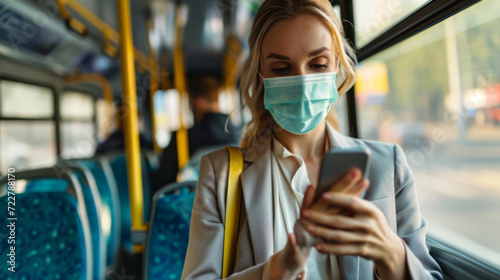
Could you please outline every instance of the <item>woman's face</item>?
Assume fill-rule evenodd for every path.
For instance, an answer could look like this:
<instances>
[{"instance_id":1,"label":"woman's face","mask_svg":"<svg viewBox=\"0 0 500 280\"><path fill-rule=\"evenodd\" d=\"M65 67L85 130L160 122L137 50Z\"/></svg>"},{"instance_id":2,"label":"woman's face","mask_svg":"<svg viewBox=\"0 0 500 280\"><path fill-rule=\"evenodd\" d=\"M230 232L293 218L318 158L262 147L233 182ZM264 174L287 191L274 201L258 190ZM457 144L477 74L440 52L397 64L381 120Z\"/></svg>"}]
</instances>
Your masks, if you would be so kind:
<instances>
[{"instance_id":1,"label":"woman's face","mask_svg":"<svg viewBox=\"0 0 500 280\"><path fill-rule=\"evenodd\" d=\"M331 32L317 17L309 15L302 15L293 19L280 21L275 24L269 29L264 37L261 50L260 67L261 74L265 78L334 72L336 71L336 62L335 53L333 49L333 40Z\"/></svg>"}]
</instances>

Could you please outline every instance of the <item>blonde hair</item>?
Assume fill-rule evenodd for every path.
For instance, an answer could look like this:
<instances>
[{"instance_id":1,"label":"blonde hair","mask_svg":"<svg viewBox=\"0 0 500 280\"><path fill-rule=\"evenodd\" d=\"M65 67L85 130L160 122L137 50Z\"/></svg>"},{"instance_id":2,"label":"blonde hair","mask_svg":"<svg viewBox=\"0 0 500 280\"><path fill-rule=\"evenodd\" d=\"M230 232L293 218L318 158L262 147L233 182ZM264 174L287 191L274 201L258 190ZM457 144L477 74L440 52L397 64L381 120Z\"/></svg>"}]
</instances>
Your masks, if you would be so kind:
<instances>
[{"instance_id":1,"label":"blonde hair","mask_svg":"<svg viewBox=\"0 0 500 280\"><path fill-rule=\"evenodd\" d=\"M331 29L335 49L340 60L340 71L343 81L338 88L340 97L354 84L356 76L354 67L356 63L354 51L350 46L344 36L344 32L341 24L334 12L332 6L328 0L266 0L259 9L255 18L249 38L249 46L250 50L249 55L243 68L240 83L242 97L252 113L252 119L247 123L243 137L241 141L240 146L244 148L249 147L258 137L261 131L269 126L272 119L271 114L264 107L264 88L258 77L262 42L266 33L272 25L282 20L297 18L300 15L313 15L320 19L325 25ZM336 128L338 127L337 118L332 108L325 119Z\"/></svg>"}]
</instances>

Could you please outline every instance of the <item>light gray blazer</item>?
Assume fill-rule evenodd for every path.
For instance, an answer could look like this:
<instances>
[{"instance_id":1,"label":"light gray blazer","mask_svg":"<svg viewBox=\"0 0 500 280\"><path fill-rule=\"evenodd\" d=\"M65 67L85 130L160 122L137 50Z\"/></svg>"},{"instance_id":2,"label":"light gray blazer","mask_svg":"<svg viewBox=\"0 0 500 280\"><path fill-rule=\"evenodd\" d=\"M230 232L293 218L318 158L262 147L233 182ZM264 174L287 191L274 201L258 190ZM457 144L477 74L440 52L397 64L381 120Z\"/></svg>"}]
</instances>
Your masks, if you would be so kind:
<instances>
[{"instance_id":1,"label":"light gray blazer","mask_svg":"<svg viewBox=\"0 0 500 280\"><path fill-rule=\"evenodd\" d=\"M343 136L328 125L328 131L334 147L346 148L355 147L366 147L372 151L372 159L368 178L371 184L364 197L382 210L391 228L404 240L406 248L406 259L412 279L442 279L441 269L429 254L425 243L426 225L420 214L414 178L409 168L405 155L399 146L377 142L361 140ZM273 204L271 183L270 152L271 134L269 130L264 132L252 147L242 150L245 164L241 177L242 185L242 203L234 272L228 279L261 279L264 265L273 254ZM225 202L228 173L228 152L223 149L204 156L200 163L200 175L196 192L191 220L189 242L182 279L221 279L224 234ZM339 256L342 279L373 279L373 262L357 256Z\"/></svg>"}]
</instances>

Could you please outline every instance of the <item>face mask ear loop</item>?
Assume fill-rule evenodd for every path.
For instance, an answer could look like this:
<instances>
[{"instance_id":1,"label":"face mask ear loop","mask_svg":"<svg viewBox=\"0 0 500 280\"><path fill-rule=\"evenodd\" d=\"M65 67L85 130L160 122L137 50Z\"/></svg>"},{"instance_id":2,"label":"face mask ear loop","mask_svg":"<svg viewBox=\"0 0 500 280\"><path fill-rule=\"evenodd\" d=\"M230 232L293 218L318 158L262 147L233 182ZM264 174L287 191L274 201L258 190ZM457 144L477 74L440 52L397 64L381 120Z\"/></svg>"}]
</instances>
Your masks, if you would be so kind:
<instances>
[{"instance_id":1,"label":"face mask ear loop","mask_svg":"<svg viewBox=\"0 0 500 280\"><path fill-rule=\"evenodd\" d=\"M261 75L260 71L258 72L260 79L260 81L263 86L265 85L263 76Z\"/></svg>"},{"instance_id":2,"label":"face mask ear loop","mask_svg":"<svg viewBox=\"0 0 500 280\"><path fill-rule=\"evenodd\" d=\"M270 129L271 127L270 148L271 152L270 153L271 171L271 184L272 188L274 188L273 183L274 185L274 176L273 157L274 149L273 145L274 139L274 119L271 119ZM274 194L274 191L273 192Z\"/></svg>"}]
</instances>

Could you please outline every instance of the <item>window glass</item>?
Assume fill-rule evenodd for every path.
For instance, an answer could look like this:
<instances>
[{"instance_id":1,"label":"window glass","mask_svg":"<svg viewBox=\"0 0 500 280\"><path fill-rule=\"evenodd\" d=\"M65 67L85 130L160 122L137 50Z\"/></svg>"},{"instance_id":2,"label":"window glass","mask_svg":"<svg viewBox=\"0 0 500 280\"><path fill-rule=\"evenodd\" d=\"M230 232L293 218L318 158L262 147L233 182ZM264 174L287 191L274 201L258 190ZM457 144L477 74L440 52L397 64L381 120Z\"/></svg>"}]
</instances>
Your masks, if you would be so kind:
<instances>
[{"instance_id":1,"label":"window glass","mask_svg":"<svg viewBox=\"0 0 500 280\"><path fill-rule=\"evenodd\" d=\"M1 116L5 117L20 118L52 118L54 113L53 100L53 91L49 88L24 83L5 80L0 80L0 84Z\"/></svg>"},{"instance_id":2,"label":"window glass","mask_svg":"<svg viewBox=\"0 0 500 280\"><path fill-rule=\"evenodd\" d=\"M398 22L406 17L430 0L353 0L354 12L356 44L359 49L364 46L369 42L393 26Z\"/></svg>"},{"instance_id":3,"label":"window glass","mask_svg":"<svg viewBox=\"0 0 500 280\"><path fill-rule=\"evenodd\" d=\"M66 92L61 95L60 110L62 119L70 119L87 120L91 121L94 113L94 104L93 97L87 94L76 92Z\"/></svg>"},{"instance_id":4,"label":"window glass","mask_svg":"<svg viewBox=\"0 0 500 280\"><path fill-rule=\"evenodd\" d=\"M0 121L0 173L4 173L10 166L20 170L51 166L56 163L56 151L55 130L53 122L49 121Z\"/></svg>"},{"instance_id":5,"label":"window glass","mask_svg":"<svg viewBox=\"0 0 500 280\"><path fill-rule=\"evenodd\" d=\"M62 158L84 158L93 156L96 146L95 138L94 133L94 124L89 122L61 122L61 134L63 135L61 143L61 153Z\"/></svg>"},{"instance_id":6,"label":"window glass","mask_svg":"<svg viewBox=\"0 0 500 280\"><path fill-rule=\"evenodd\" d=\"M373 57L359 65L357 83L355 87L361 137L399 144L403 147L416 180L422 213L432 228L432 224L441 226L488 248L500 253L500 241L498 237L500 226L500 59L500 34L497 29L500 24L500 2L495 0L485 0L411 38Z\"/></svg>"},{"instance_id":7,"label":"window glass","mask_svg":"<svg viewBox=\"0 0 500 280\"><path fill-rule=\"evenodd\" d=\"M183 112L183 119L185 127L191 127L194 122L192 113L189 107L189 102L187 98L184 98L181 107L181 99L178 91L174 89L156 92L154 96L154 105L155 115L156 133L155 137L158 145L161 148L166 147L170 141L171 136L171 132L178 130L180 127L180 117L181 109Z\"/></svg>"}]
</instances>

